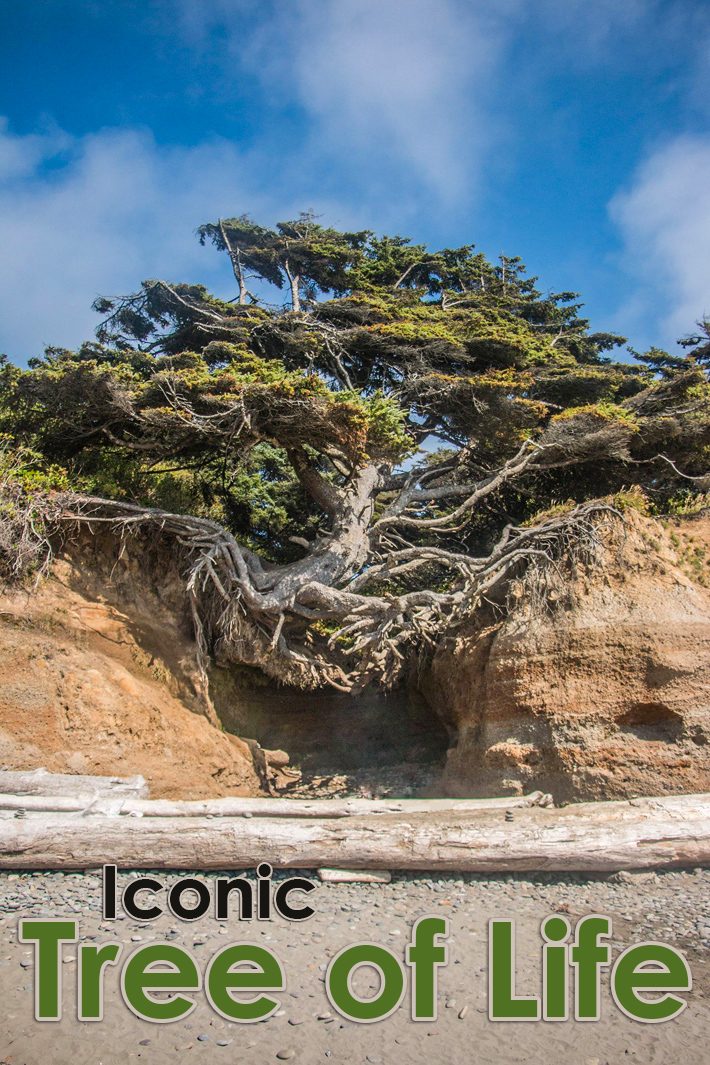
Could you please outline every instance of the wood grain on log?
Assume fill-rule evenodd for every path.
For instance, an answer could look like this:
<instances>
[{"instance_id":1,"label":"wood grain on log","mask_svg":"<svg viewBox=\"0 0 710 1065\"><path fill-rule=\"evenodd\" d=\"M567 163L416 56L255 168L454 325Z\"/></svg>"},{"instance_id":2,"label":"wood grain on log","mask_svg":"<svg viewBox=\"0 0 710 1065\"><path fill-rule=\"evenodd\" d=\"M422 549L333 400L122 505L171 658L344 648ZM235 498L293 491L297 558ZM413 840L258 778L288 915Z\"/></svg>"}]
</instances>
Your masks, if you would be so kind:
<instances>
[{"instance_id":1,"label":"wood grain on log","mask_svg":"<svg viewBox=\"0 0 710 1065\"><path fill-rule=\"evenodd\" d=\"M220 870L251 868L266 860L276 867L428 870L486 872L575 871L608 871L710 864L710 794L573 805L557 810L536 806L516 809L511 820L502 809L419 811L347 816L347 820L317 817L131 817L51 812L0 820L0 868L91 868L110 862L125 868Z\"/></svg>"},{"instance_id":2,"label":"wood grain on log","mask_svg":"<svg viewBox=\"0 0 710 1065\"><path fill-rule=\"evenodd\" d=\"M115 796L146 797L150 790L142 775L128 778L55 774L42 768L31 771L0 770L0 793L10 793L25 795L75 797Z\"/></svg>"},{"instance_id":3,"label":"wood grain on log","mask_svg":"<svg viewBox=\"0 0 710 1065\"><path fill-rule=\"evenodd\" d=\"M0 773L0 817L20 810L28 814L52 812L161 817L245 817L332 818L421 812L438 813L457 813L474 812L484 809L512 809L552 804L551 796L539 791L522 796L482 799L379 800L359 799L295 799L230 797L218 799L187 801L135 799L128 797L88 793L66 796L55 793L46 796L3 793L2 773Z\"/></svg>"}]
</instances>

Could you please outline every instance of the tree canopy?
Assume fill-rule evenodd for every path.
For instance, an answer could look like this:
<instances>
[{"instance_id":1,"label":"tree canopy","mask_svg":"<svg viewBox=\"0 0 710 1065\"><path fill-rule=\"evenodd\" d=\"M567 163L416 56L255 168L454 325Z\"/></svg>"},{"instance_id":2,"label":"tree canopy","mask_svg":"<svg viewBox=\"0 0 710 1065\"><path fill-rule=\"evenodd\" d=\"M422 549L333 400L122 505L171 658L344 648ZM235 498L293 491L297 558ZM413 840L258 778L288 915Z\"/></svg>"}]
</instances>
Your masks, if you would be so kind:
<instances>
[{"instance_id":1,"label":"tree canopy","mask_svg":"<svg viewBox=\"0 0 710 1065\"><path fill-rule=\"evenodd\" d=\"M75 351L50 348L23 372L5 361L0 372L0 428L9 446L33 458L22 468L64 492L61 506L76 519L139 528L156 523L183 545L196 626L207 650L257 665L286 680L350 687L371 678L390 683L398 677L412 642L427 640L500 586L539 552L547 553L622 489L640 488L658 511L682 494L707 490L710 449L710 325L683 339L680 356L653 349L630 361L612 357L625 338L591 331L576 292L544 292L517 257L491 262L472 245L434 251L401 237L336 231L306 214L269 229L243 216L203 224L197 236L228 256L237 283L234 300L220 300L199 285L149 279L131 296L97 299L98 337Z\"/></svg>"}]
</instances>

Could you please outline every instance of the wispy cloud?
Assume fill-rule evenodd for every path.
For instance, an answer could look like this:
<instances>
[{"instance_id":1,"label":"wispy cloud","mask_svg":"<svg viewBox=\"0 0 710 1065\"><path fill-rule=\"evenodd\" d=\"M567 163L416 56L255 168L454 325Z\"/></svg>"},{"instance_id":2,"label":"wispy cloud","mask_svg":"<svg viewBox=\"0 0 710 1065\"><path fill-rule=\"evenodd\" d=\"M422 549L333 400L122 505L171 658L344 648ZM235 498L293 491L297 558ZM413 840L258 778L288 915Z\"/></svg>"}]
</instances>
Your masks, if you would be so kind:
<instances>
[{"instance_id":1,"label":"wispy cloud","mask_svg":"<svg viewBox=\"0 0 710 1065\"><path fill-rule=\"evenodd\" d=\"M39 352L46 343L71 346L92 335L96 320L89 304L96 295L133 291L143 278L158 276L176 280L202 279L220 285L222 262L199 246L194 234L196 226L222 212L228 214L247 202L256 211L269 209L246 162L233 145L218 140L192 148L158 148L149 134L139 131L106 131L82 138L56 137L13 137L0 127L0 209L0 349L19 359Z\"/></svg>"},{"instance_id":2,"label":"wispy cloud","mask_svg":"<svg viewBox=\"0 0 710 1065\"><path fill-rule=\"evenodd\" d=\"M611 216L619 227L623 241L623 266L633 282L632 294L619 312L619 320L631 324L642 337L660 337L666 345L693 329L694 322L704 314L710 314L710 206L710 136L678 136L654 151L638 168L628 188L616 195L610 206Z\"/></svg>"},{"instance_id":3,"label":"wispy cloud","mask_svg":"<svg viewBox=\"0 0 710 1065\"><path fill-rule=\"evenodd\" d=\"M197 47L204 50L210 32L215 47L259 79L275 107L298 108L311 123L293 165L299 172L317 166L327 183L328 161L337 162L338 180L348 182L348 170L365 194L396 195L415 186L449 204L479 179L499 132L492 106L500 88L496 72L523 0L294 0L288 5L276 5L271 18L251 20L243 17L254 8L248 0L181 0L183 27Z\"/></svg>"},{"instance_id":4,"label":"wispy cloud","mask_svg":"<svg viewBox=\"0 0 710 1065\"><path fill-rule=\"evenodd\" d=\"M8 120L5 116L0 116L0 183L6 184L31 177L37 166L67 149L70 139L62 131L54 127L41 132L21 136L15 135L10 131Z\"/></svg>"},{"instance_id":5,"label":"wispy cloud","mask_svg":"<svg viewBox=\"0 0 710 1065\"><path fill-rule=\"evenodd\" d=\"M428 209L441 214L454 207L475 208L487 186L521 154L520 133L509 100L536 95L551 76L612 61L615 50L643 34L639 25L656 17L659 0L596 0L539 0L533 5L521 0L293 0L288 4L261 0L179 0L183 34L200 53L209 53L235 87L247 73L261 82L263 93L280 117L277 128L284 133L284 113L306 118L297 148L287 147L285 162L296 180L316 171L326 194L337 186L382 210L389 199L397 202L400 216L413 216ZM268 122L261 138L269 140Z\"/></svg>"},{"instance_id":6,"label":"wispy cloud","mask_svg":"<svg viewBox=\"0 0 710 1065\"><path fill-rule=\"evenodd\" d=\"M486 96L508 32L505 19L519 7L519 0L472 4L464 0L302 0L274 9L245 0L182 0L182 33L202 52L213 50L222 57L222 78L255 77L275 111L297 107L308 118L295 145L283 145L284 122L259 130L252 153L220 139L185 148L158 146L148 132L133 129L107 130L75 139L57 129L18 137L0 124L0 240L5 251L0 264L0 347L17 359L37 353L47 343L72 346L91 334L96 322L89 305L96 294L132 291L143 278L154 276L228 284L220 258L197 246L193 229L209 218L246 210L268 221L290 216L303 207L313 207L334 224L406 229L429 199L435 211L459 196L465 183L469 192L485 165L495 133Z\"/></svg>"},{"instance_id":7,"label":"wispy cloud","mask_svg":"<svg viewBox=\"0 0 710 1065\"><path fill-rule=\"evenodd\" d=\"M603 65L624 58L634 42L653 50L660 40L702 39L707 23L694 0L668 5L659 0L538 0L320 0L151 0L148 42L192 56L195 70L178 84L186 93L194 82L240 120L224 128L245 130L242 144L207 137L185 148L158 144L148 132L126 127L74 138L52 127L18 137L0 121L0 347L17 358L36 353L45 342L72 345L91 334L95 321L89 305L96 294L131 291L145 277L197 280L219 287L230 284L226 263L194 241L194 227L218 215L247 211L269 223L311 206L330 224L410 233L419 239L473 239L490 191L506 184L527 207L527 166L541 166L524 158L537 137L531 122L555 123L544 86L558 74ZM707 138L676 139L649 157L611 207L624 242L626 267L636 291L617 327L651 336L657 323L667 332L683 332L708 306L708 277L702 249L708 245ZM707 73L698 50L688 63L685 93L700 110L707 107ZM634 160L613 159L621 180ZM549 239L566 239L552 217ZM558 157L565 153L563 139L552 146ZM182 136L177 108L174 134ZM681 12L669 23L668 8Z\"/></svg>"},{"instance_id":8,"label":"wispy cloud","mask_svg":"<svg viewBox=\"0 0 710 1065\"><path fill-rule=\"evenodd\" d=\"M391 176L394 169L421 181L431 192L450 201L461 195L464 186L479 178L489 145L496 135L489 111L495 85L494 73L507 37L506 19L519 5L508 0L496 6L437 0L333 0L323 3L301 0L292 35L295 80L300 100L318 123L318 132L338 154L349 151L356 162L376 173L379 167Z\"/></svg>"}]
</instances>

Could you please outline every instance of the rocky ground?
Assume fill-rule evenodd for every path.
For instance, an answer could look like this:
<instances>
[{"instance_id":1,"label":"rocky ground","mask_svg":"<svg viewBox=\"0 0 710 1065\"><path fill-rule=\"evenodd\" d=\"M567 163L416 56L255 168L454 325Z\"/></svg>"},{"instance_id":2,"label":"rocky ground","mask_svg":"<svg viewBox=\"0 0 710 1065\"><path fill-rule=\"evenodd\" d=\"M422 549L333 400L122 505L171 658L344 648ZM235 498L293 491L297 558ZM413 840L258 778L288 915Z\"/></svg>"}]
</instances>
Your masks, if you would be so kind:
<instances>
[{"instance_id":1,"label":"rocky ground","mask_svg":"<svg viewBox=\"0 0 710 1065\"><path fill-rule=\"evenodd\" d=\"M616 874L608 879L558 875L481 877L472 875L435 877L394 875L390 884L321 884L310 897L316 916L298 926L277 917L269 922L203 919L187 924L166 916L146 926L124 916L110 923L101 919L99 874L2 874L0 881L0 1061L6 1065L107 1065L132 1061L150 1063L266 1063L278 1060L389 1063L543 1062L547 1065L616 1065L621 1062L702 1064L707 1061L707 1038L710 1031L710 869L657 874ZM163 939L187 946L202 965L224 944L240 940L263 942L280 958L288 978L279 1012L263 1024L238 1026L221 1019L199 994L197 1008L186 1021L156 1026L137 1020L121 1001L115 969L106 979L104 1021L92 1025L76 1021L74 1001L76 956L70 946L64 952L65 1016L58 1024L39 1024L33 1020L33 966L31 949L16 940L17 918L31 916L77 916L81 939L123 942L125 953L143 943ZM539 989L539 920L553 911L562 911L573 920L593 911L613 918L613 953L630 942L657 939L685 950L695 980L687 1011L667 1024L643 1025L623 1017L604 991L600 1023L490 1023L486 1006L486 926L490 917L516 918L521 994ZM439 1019L434 1023L415 1023L410 1020L408 995L397 1012L381 1023L360 1026L340 1018L326 1000L323 984L327 960L346 944L368 940L385 945L401 954L416 917L437 913L450 918L449 963L439 974ZM121 886L136 873L120 874Z\"/></svg>"},{"instance_id":2,"label":"rocky ground","mask_svg":"<svg viewBox=\"0 0 710 1065\"><path fill-rule=\"evenodd\" d=\"M302 779L282 793L289 798L385 798L438 797L441 769L435 764L412 764L388 765L342 773L303 775Z\"/></svg>"}]
</instances>

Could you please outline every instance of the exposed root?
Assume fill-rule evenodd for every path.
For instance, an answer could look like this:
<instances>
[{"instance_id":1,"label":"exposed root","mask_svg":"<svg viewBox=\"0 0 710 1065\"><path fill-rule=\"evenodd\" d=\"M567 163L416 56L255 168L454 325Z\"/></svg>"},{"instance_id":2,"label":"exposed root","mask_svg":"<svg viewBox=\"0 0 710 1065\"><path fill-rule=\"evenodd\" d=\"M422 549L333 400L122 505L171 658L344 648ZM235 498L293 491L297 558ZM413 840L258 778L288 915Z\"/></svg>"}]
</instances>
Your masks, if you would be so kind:
<instances>
[{"instance_id":1,"label":"exposed root","mask_svg":"<svg viewBox=\"0 0 710 1065\"><path fill-rule=\"evenodd\" d=\"M51 503L25 491L13 478L14 469L4 463L0 475L0 581L11 585L32 576L37 582L49 571L54 555L49 530L52 526L54 515Z\"/></svg>"},{"instance_id":2,"label":"exposed root","mask_svg":"<svg viewBox=\"0 0 710 1065\"><path fill-rule=\"evenodd\" d=\"M294 564L266 567L225 529L210 520L114 501L66 494L45 500L44 527L69 528L109 526L120 539L152 529L173 540L184 560L184 573L201 667L204 673L210 658L257 666L273 678L303 688L327 685L348 692L372 682L389 688L403 676L413 657L425 655L443 633L491 602L504 612L518 581L526 572L537 603L550 594L545 590L562 557L592 563L600 558L603 524L623 520L619 512L605 503L589 503L530 528L507 528L489 556L477 559L433 548L401 549L378 554L364 564L345 590L318 579L328 568L333 544ZM454 573L445 591L421 590L397 594L363 594L369 581L408 572L421 559L445 563ZM48 544L47 534L33 540L34 516L41 504L35 496L34 511L21 513L16 520L28 523L18 542L33 545ZM51 547L45 547L45 565L50 565Z\"/></svg>"},{"instance_id":3,"label":"exposed root","mask_svg":"<svg viewBox=\"0 0 710 1065\"><path fill-rule=\"evenodd\" d=\"M465 558L458 564L454 555L449 561L459 570L460 580L456 589L447 594L419 592L392 598L384 610L378 606L356 610L331 640L351 637L354 642L347 653L361 658L354 672L358 686L372 679L387 686L397 682L414 648L420 660L432 648L444 632L471 618L484 604L493 605L503 614L510 608L509 594L522 576L529 576L537 597L532 605L535 610L542 609L546 585L555 577L555 594L559 599L559 588L567 583L559 567L563 557L567 566L576 564L593 565L601 562L604 546L603 527L613 522L624 522L621 513L607 503L591 502L530 528L507 528L491 554L485 559Z\"/></svg>"}]
</instances>

